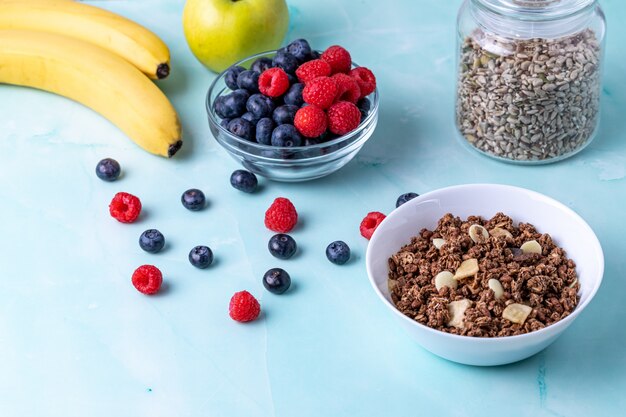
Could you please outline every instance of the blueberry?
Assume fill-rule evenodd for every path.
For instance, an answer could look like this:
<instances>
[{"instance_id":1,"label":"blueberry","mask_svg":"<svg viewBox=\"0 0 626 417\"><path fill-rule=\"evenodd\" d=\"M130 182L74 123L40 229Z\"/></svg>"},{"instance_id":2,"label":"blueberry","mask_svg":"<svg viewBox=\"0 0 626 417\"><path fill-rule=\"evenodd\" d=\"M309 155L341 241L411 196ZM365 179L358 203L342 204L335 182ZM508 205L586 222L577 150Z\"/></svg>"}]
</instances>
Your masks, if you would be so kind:
<instances>
[{"instance_id":1,"label":"blueberry","mask_svg":"<svg viewBox=\"0 0 626 417\"><path fill-rule=\"evenodd\" d=\"M367 116L369 112L371 105L370 100L367 98L361 98L357 103L357 108L360 110L361 114L361 120L365 119Z\"/></svg>"},{"instance_id":2,"label":"blueberry","mask_svg":"<svg viewBox=\"0 0 626 417\"><path fill-rule=\"evenodd\" d=\"M310 55L310 60L319 59L320 59L321 55L321 53L317 51L313 50L312 51Z\"/></svg>"},{"instance_id":3,"label":"blueberry","mask_svg":"<svg viewBox=\"0 0 626 417\"><path fill-rule=\"evenodd\" d=\"M239 74L245 70L245 68L240 66L231 66L226 72L224 79L226 84L231 90L235 90L239 88L237 82L237 78Z\"/></svg>"},{"instance_id":4,"label":"blueberry","mask_svg":"<svg viewBox=\"0 0 626 417\"><path fill-rule=\"evenodd\" d=\"M267 57L262 57L255 60L250 69L253 71L257 72L260 74L266 70L272 67L273 65L272 59Z\"/></svg>"},{"instance_id":5,"label":"blueberry","mask_svg":"<svg viewBox=\"0 0 626 417\"><path fill-rule=\"evenodd\" d=\"M195 246L189 253L188 258L191 264L196 267L200 269L204 269L211 265L213 261L213 254L210 248L206 246Z\"/></svg>"},{"instance_id":6,"label":"blueberry","mask_svg":"<svg viewBox=\"0 0 626 417\"><path fill-rule=\"evenodd\" d=\"M291 284L291 280L290 276L287 272L280 268L272 268L265 273L263 277L263 284L266 289L270 292L276 294L282 294L288 290Z\"/></svg>"},{"instance_id":7,"label":"blueberry","mask_svg":"<svg viewBox=\"0 0 626 417\"><path fill-rule=\"evenodd\" d=\"M240 73L237 78L237 84L239 88L244 89L251 93L259 93L258 85L259 73L249 70L247 70Z\"/></svg>"},{"instance_id":8,"label":"blueberry","mask_svg":"<svg viewBox=\"0 0 626 417\"><path fill-rule=\"evenodd\" d=\"M286 73L290 74L294 74L299 65L298 59L293 55L287 52L278 52L273 59L273 66L282 68Z\"/></svg>"},{"instance_id":9,"label":"blueberry","mask_svg":"<svg viewBox=\"0 0 626 417\"><path fill-rule=\"evenodd\" d=\"M319 139L320 138L311 138L305 137L304 142L304 146L307 146L316 145L320 143L321 143Z\"/></svg>"},{"instance_id":10,"label":"blueberry","mask_svg":"<svg viewBox=\"0 0 626 417\"><path fill-rule=\"evenodd\" d=\"M418 194L413 192L409 192L401 195L397 198L396 204L396 208L399 207L405 203L419 196Z\"/></svg>"},{"instance_id":11,"label":"blueberry","mask_svg":"<svg viewBox=\"0 0 626 417\"><path fill-rule=\"evenodd\" d=\"M246 109L253 114L259 118L270 117L275 108L275 103L268 97L261 94L253 94L248 98L246 105Z\"/></svg>"},{"instance_id":12,"label":"blueberry","mask_svg":"<svg viewBox=\"0 0 626 417\"><path fill-rule=\"evenodd\" d=\"M163 248L165 244L165 240L163 234L159 231L155 229L150 229L145 231L140 235L139 242L140 247L145 251L151 253L157 253Z\"/></svg>"},{"instance_id":13,"label":"blueberry","mask_svg":"<svg viewBox=\"0 0 626 417\"><path fill-rule=\"evenodd\" d=\"M299 106L299 107L303 105L304 101L302 96L302 92L304 88L304 83L294 83L285 94L283 98L285 103L285 104L289 104Z\"/></svg>"},{"instance_id":14,"label":"blueberry","mask_svg":"<svg viewBox=\"0 0 626 417\"><path fill-rule=\"evenodd\" d=\"M257 178L254 173L244 170L236 170L231 174L230 181L231 185L236 189L247 193L251 193L255 191L257 187L258 183Z\"/></svg>"},{"instance_id":15,"label":"blueberry","mask_svg":"<svg viewBox=\"0 0 626 417\"><path fill-rule=\"evenodd\" d=\"M260 118L250 112L246 112L240 117L243 119L248 121L254 125L256 125Z\"/></svg>"},{"instance_id":16,"label":"blueberry","mask_svg":"<svg viewBox=\"0 0 626 417\"><path fill-rule=\"evenodd\" d=\"M200 190L196 189L189 189L183 193L181 197L181 201L184 207L192 211L198 211L204 208L206 202L204 193Z\"/></svg>"},{"instance_id":17,"label":"blueberry","mask_svg":"<svg viewBox=\"0 0 626 417\"><path fill-rule=\"evenodd\" d=\"M341 241L334 241L327 246L326 251L326 255L329 261L333 263L338 265L342 265L346 263L350 258L350 248L345 242Z\"/></svg>"},{"instance_id":18,"label":"blueberry","mask_svg":"<svg viewBox=\"0 0 626 417\"><path fill-rule=\"evenodd\" d=\"M304 39L297 39L292 42L286 46L287 52L293 55L297 59L301 62L305 62L306 60L310 59L311 52L311 48L308 42Z\"/></svg>"},{"instance_id":19,"label":"blueberry","mask_svg":"<svg viewBox=\"0 0 626 417\"><path fill-rule=\"evenodd\" d=\"M255 137L257 142L261 144L267 145L271 145L271 139L272 133L275 127L275 124L273 120L267 117L259 120L256 126L256 132Z\"/></svg>"},{"instance_id":20,"label":"blueberry","mask_svg":"<svg viewBox=\"0 0 626 417\"><path fill-rule=\"evenodd\" d=\"M284 124L275 128L272 133L271 140L271 145L281 147L290 147L301 146L302 142L302 138L294 126L289 124Z\"/></svg>"},{"instance_id":21,"label":"blueberry","mask_svg":"<svg viewBox=\"0 0 626 417\"><path fill-rule=\"evenodd\" d=\"M222 118L230 118L240 117L246 110L246 103L249 97L249 93L246 90L238 89L226 95L218 97L214 103L214 108L217 114Z\"/></svg>"},{"instance_id":22,"label":"blueberry","mask_svg":"<svg viewBox=\"0 0 626 417\"><path fill-rule=\"evenodd\" d=\"M119 163L115 160L111 158L105 158L98 162L95 170L97 177L104 181L111 182L116 180L120 177L121 169Z\"/></svg>"},{"instance_id":23,"label":"blueberry","mask_svg":"<svg viewBox=\"0 0 626 417\"><path fill-rule=\"evenodd\" d=\"M268 243L268 249L271 254L275 257L281 259L289 259L296 253L297 247L295 240L289 235L280 233L275 235L271 237Z\"/></svg>"},{"instance_id":24,"label":"blueberry","mask_svg":"<svg viewBox=\"0 0 626 417\"><path fill-rule=\"evenodd\" d=\"M231 119L225 118L220 121L220 126L224 128L225 129L227 129L228 123L229 123Z\"/></svg>"},{"instance_id":25,"label":"blueberry","mask_svg":"<svg viewBox=\"0 0 626 417\"><path fill-rule=\"evenodd\" d=\"M290 85L294 84L295 83L299 82L299 81L296 76L289 73L287 73L288 80Z\"/></svg>"},{"instance_id":26,"label":"blueberry","mask_svg":"<svg viewBox=\"0 0 626 417\"><path fill-rule=\"evenodd\" d=\"M277 125L288 124L293 124L296 112L299 110L299 106L294 105L290 104L286 104L280 106L275 109L272 115L273 120Z\"/></svg>"},{"instance_id":27,"label":"blueberry","mask_svg":"<svg viewBox=\"0 0 626 417\"><path fill-rule=\"evenodd\" d=\"M254 140L254 125L249 121L242 118L235 118L230 121L227 128L232 134L241 138L252 141Z\"/></svg>"}]
</instances>

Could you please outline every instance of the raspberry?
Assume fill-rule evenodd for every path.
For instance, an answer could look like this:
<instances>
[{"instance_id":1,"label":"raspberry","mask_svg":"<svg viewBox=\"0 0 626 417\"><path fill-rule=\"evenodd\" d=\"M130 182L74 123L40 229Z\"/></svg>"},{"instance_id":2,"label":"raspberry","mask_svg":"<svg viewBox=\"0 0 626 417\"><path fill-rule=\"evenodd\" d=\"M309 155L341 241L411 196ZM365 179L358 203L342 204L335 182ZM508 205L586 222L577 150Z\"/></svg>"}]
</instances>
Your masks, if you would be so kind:
<instances>
[{"instance_id":1,"label":"raspberry","mask_svg":"<svg viewBox=\"0 0 626 417\"><path fill-rule=\"evenodd\" d=\"M305 85L302 94L303 98L306 103L316 105L322 109L326 109L331 106L335 99L338 89L334 80L329 77L318 77Z\"/></svg>"},{"instance_id":2,"label":"raspberry","mask_svg":"<svg viewBox=\"0 0 626 417\"><path fill-rule=\"evenodd\" d=\"M349 73L352 63L350 54L347 50L340 46L335 45L331 46L322 53L321 58L323 60L330 64L332 70L332 74L339 73Z\"/></svg>"},{"instance_id":3,"label":"raspberry","mask_svg":"<svg viewBox=\"0 0 626 417\"><path fill-rule=\"evenodd\" d=\"M299 109L296 113L294 120L294 124L297 130L305 137L314 138L323 134L327 128L327 118L325 112L315 105L310 105Z\"/></svg>"},{"instance_id":4,"label":"raspberry","mask_svg":"<svg viewBox=\"0 0 626 417\"><path fill-rule=\"evenodd\" d=\"M140 292L147 295L151 295L158 292L162 284L162 273L158 268L152 265L142 265L134 271L132 278L132 282L135 288Z\"/></svg>"},{"instance_id":5,"label":"raspberry","mask_svg":"<svg viewBox=\"0 0 626 417\"><path fill-rule=\"evenodd\" d=\"M229 304L229 314L232 319L239 322L247 322L255 320L260 315L260 305L256 298L246 291L241 291L235 293L232 297Z\"/></svg>"},{"instance_id":6,"label":"raspberry","mask_svg":"<svg viewBox=\"0 0 626 417\"><path fill-rule=\"evenodd\" d=\"M259 91L265 95L271 97L278 97L286 92L290 85L288 76L283 69L276 67L265 70L260 76L258 82Z\"/></svg>"},{"instance_id":7,"label":"raspberry","mask_svg":"<svg viewBox=\"0 0 626 417\"><path fill-rule=\"evenodd\" d=\"M362 221L360 225L360 232L362 236L369 240L379 225L386 217L383 213L377 212L369 212Z\"/></svg>"},{"instance_id":8,"label":"raspberry","mask_svg":"<svg viewBox=\"0 0 626 417\"><path fill-rule=\"evenodd\" d=\"M318 77L323 76L331 76L331 66L327 62L320 59L316 59L305 63L300 66L296 71L296 76L302 83L306 83Z\"/></svg>"},{"instance_id":9,"label":"raspberry","mask_svg":"<svg viewBox=\"0 0 626 417\"><path fill-rule=\"evenodd\" d=\"M337 73L331 77L335 82L337 84L338 90L336 101L347 101L355 104L361 95L361 92L356 80L350 76L346 74L341 73Z\"/></svg>"},{"instance_id":10,"label":"raspberry","mask_svg":"<svg viewBox=\"0 0 626 417\"><path fill-rule=\"evenodd\" d=\"M265 214L265 226L272 231L279 233L286 233L292 230L296 224L298 216L294 205L286 198L279 197L275 199L271 206L268 209Z\"/></svg>"},{"instance_id":11,"label":"raspberry","mask_svg":"<svg viewBox=\"0 0 626 417\"><path fill-rule=\"evenodd\" d=\"M357 83L360 89L361 94L360 97L361 98L365 97L370 94L375 90L376 86L376 79L372 71L365 67L359 67L350 71L350 75Z\"/></svg>"},{"instance_id":12,"label":"raspberry","mask_svg":"<svg viewBox=\"0 0 626 417\"><path fill-rule=\"evenodd\" d=\"M341 101L332 105L327 111L329 130L333 133L339 135L343 135L348 133L357 128L360 123L361 117L361 113L355 104L345 101Z\"/></svg>"},{"instance_id":13,"label":"raspberry","mask_svg":"<svg viewBox=\"0 0 626 417\"><path fill-rule=\"evenodd\" d=\"M138 217L141 211L142 207L140 200L134 195L124 192L118 192L113 198L109 206L109 211L111 216L120 222L125 223L133 223Z\"/></svg>"}]
</instances>

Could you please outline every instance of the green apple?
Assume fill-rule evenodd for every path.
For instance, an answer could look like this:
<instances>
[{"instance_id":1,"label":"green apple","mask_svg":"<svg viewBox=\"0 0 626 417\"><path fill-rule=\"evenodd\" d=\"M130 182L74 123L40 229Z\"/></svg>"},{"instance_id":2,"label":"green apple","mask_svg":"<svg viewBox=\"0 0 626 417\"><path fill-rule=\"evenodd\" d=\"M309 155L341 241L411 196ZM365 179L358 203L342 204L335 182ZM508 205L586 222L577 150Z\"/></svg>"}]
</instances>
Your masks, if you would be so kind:
<instances>
[{"instance_id":1,"label":"green apple","mask_svg":"<svg viewBox=\"0 0 626 417\"><path fill-rule=\"evenodd\" d=\"M199 61L211 70L217 72L222 71L237 61L254 54L278 48L281 44L288 28L289 18L288 10L285 0L187 0L183 15L183 26L185 35L190 48Z\"/></svg>"}]
</instances>

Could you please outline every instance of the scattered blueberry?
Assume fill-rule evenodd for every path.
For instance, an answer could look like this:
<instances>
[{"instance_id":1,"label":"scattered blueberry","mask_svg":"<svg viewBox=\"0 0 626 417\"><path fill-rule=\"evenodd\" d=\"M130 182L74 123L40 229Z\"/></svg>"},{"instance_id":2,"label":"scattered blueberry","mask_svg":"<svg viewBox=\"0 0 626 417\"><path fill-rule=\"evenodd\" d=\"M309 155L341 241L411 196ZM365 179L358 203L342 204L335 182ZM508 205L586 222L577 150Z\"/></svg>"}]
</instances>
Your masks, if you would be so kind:
<instances>
[{"instance_id":1,"label":"scattered blueberry","mask_svg":"<svg viewBox=\"0 0 626 417\"><path fill-rule=\"evenodd\" d=\"M245 90L239 89L225 95L217 98L214 103L214 108L217 114L222 118L231 118L240 117L246 110L246 103L249 97L249 93Z\"/></svg>"},{"instance_id":2,"label":"scattered blueberry","mask_svg":"<svg viewBox=\"0 0 626 417\"><path fill-rule=\"evenodd\" d=\"M282 68L287 74L294 74L299 65L298 59L293 55L287 52L278 52L273 59L273 66Z\"/></svg>"},{"instance_id":3,"label":"scattered blueberry","mask_svg":"<svg viewBox=\"0 0 626 417\"><path fill-rule=\"evenodd\" d=\"M260 118L250 112L246 112L240 117L243 119L248 121L254 125L256 125L260 119Z\"/></svg>"},{"instance_id":4,"label":"scattered blueberry","mask_svg":"<svg viewBox=\"0 0 626 417\"><path fill-rule=\"evenodd\" d=\"M149 253L156 253L160 251L164 247L165 243L165 239L162 233L155 229L150 229L145 231L140 235L139 242L140 248Z\"/></svg>"},{"instance_id":5,"label":"scattered blueberry","mask_svg":"<svg viewBox=\"0 0 626 417\"><path fill-rule=\"evenodd\" d=\"M273 65L272 59L267 57L262 57L255 60L250 69L253 71L257 72L260 74L266 70L272 67Z\"/></svg>"},{"instance_id":6,"label":"scattered blueberry","mask_svg":"<svg viewBox=\"0 0 626 417\"><path fill-rule=\"evenodd\" d=\"M240 73L237 78L237 84L239 88L244 89L251 93L251 94L259 92L258 85L259 73L249 70L247 70Z\"/></svg>"},{"instance_id":7,"label":"scattered blueberry","mask_svg":"<svg viewBox=\"0 0 626 417\"><path fill-rule=\"evenodd\" d=\"M409 192L401 195L397 198L396 204L396 208L399 207L405 203L419 196L418 194L413 192Z\"/></svg>"},{"instance_id":8,"label":"scattered blueberry","mask_svg":"<svg viewBox=\"0 0 626 417\"><path fill-rule=\"evenodd\" d=\"M220 124L224 129L227 129L228 127L228 123L229 123L231 119L225 118L223 119L221 119Z\"/></svg>"},{"instance_id":9,"label":"scattered blueberry","mask_svg":"<svg viewBox=\"0 0 626 417\"><path fill-rule=\"evenodd\" d=\"M338 265L342 265L346 263L350 258L350 248L345 242L341 241L335 241L330 243L326 249L326 255L329 261L333 263Z\"/></svg>"},{"instance_id":10,"label":"scattered blueberry","mask_svg":"<svg viewBox=\"0 0 626 417\"><path fill-rule=\"evenodd\" d=\"M247 110L252 113L256 116L260 118L266 117L270 117L275 108L274 102L268 97L261 94L253 94L248 98L246 105Z\"/></svg>"},{"instance_id":11,"label":"scattered blueberry","mask_svg":"<svg viewBox=\"0 0 626 417\"><path fill-rule=\"evenodd\" d=\"M271 145L271 139L272 133L275 127L274 121L270 118L266 117L259 120L256 126L256 130L255 137L257 142L261 144L267 145Z\"/></svg>"},{"instance_id":12,"label":"scattered blueberry","mask_svg":"<svg viewBox=\"0 0 626 417\"><path fill-rule=\"evenodd\" d=\"M311 48L308 42L304 39L297 39L288 44L286 48L287 52L293 55L297 59L301 62L304 62L310 59L311 52Z\"/></svg>"},{"instance_id":13,"label":"scattered blueberry","mask_svg":"<svg viewBox=\"0 0 626 417\"><path fill-rule=\"evenodd\" d=\"M235 118L230 121L227 128L234 135L239 137L250 141L254 140L254 125L250 122L242 118Z\"/></svg>"},{"instance_id":14,"label":"scattered blueberry","mask_svg":"<svg viewBox=\"0 0 626 417\"><path fill-rule=\"evenodd\" d=\"M244 170L236 170L231 174L230 181L231 185L236 189L247 193L251 193L255 191L257 187L258 183L257 178L254 173Z\"/></svg>"},{"instance_id":15,"label":"scattered blueberry","mask_svg":"<svg viewBox=\"0 0 626 417\"><path fill-rule=\"evenodd\" d=\"M291 284L291 279L289 274L284 270L280 268L272 268L265 273L263 277L263 284L266 289L270 292L276 294L282 294L288 290Z\"/></svg>"},{"instance_id":16,"label":"scattered blueberry","mask_svg":"<svg viewBox=\"0 0 626 417\"><path fill-rule=\"evenodd\" d=\"M239 66L231 66L227 71L224 79L226 84L231 90L235 90L239 88L237 82L237 78L240 73L246 70L244 69L246 68Z\"/></svg>"},{"instance_id":17,"label":"scattered blueberry","mask_svg":"<svg viewBox=\"0 0 626 417\"><path fill-rule=\"evenodd\" d=\"M285 94L283 98L285 103L288 104L295 105L299 107L303 105L304 101L302 96L302 92L304 88L304 83L294 83Z\"/></svg>"},{"instance_id":18,"label":"scattered blueberry","mask_svg":"<svg viewBox=\"0 0 626 417\"><path fill-rule=\"evenodd\" d=\"M181 197L181 201L184 207L192 211L198 211L204 208L206 200L204 194L201 190L195 189L189 189L183 193Z\"/></svg>"},{"instance_id":19,"label":"scattered blueberry","mask_svg":"<svg viewBox=\"0 0 626 417\"><path fill-rule=\"evenodd\" d=\"M104 181L111 182L116 180L120 177L121 169L119 163L115 160L111 158L105 158L98 162L95 170L97 177Z\"/></svg>"},{"instance_id":20,"label":"scattered blueberry","mask_svg":"<svg viewBox=\"0 0 626 417\"><path fill-rule=\"evenodd\" d=\"M281 147L290 147L301 146L302 142L302 137L293 125L287 124L282 125L278 126L273 130L271 138L271 145Z\"/></svg>"},{"instance_id":21,"label":"scattered blueberry","mask_svg":"<svg viewBox=\"0 0 626 417\"><path fill-rule=\"evenodd\" d=\"M196 267L200 269L204 269L211 265L213 261L213 254L210 248L206 246L196 246L189 252L188 258L191 264Z\"/></svg>"},{"instance_id":22,"label":"scattered blueberry","mask_svg":"<svg viewBox=\"0 0 626 417\"><path fill-rule=\"evenodd\" d=\"M273 120L277 125L288 124L293 124L296 112L299 110L299 106L294 105L290 104L287 104L276 107L272 115Z\"/></svg>"},{"instance_id":23,"label":"scattered blueberry","mask_svg":"<svg viewBox=\"0 0 626 417\"><path fill-rule=\"evenodd\" d=\"M289 235L280 233L275 235L271 237L268 243L268 249L271 254L275 257L281 259L289 259L296 253L297 247L295 240Z\"/></svg>"}]
</instances>

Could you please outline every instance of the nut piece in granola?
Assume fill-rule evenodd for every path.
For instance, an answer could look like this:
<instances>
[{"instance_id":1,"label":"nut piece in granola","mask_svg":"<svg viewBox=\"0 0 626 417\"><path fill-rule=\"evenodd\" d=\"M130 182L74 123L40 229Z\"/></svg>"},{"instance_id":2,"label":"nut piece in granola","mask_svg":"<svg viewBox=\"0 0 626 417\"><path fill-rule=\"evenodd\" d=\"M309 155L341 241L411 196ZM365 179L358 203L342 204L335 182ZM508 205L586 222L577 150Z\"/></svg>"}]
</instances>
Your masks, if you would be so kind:
<instances>
[{"instance_id":1,"label":"nut piece in granola","mask_svg":"<svg viewBox=\"0 0 626 417\"><path fill-rule=\"evenodd\" d=\"M471 258L462 262L458 269L456 271L454 275L454 280L459 280L473 276L479 271L478 262L476 258Z\"/></svg>"},{"instance_id":2,"label":"nut piece in granola","mask_svg":"<svg viewBox=\"0 0 626 417\"><path fill-rule=\"evenodd\" d=\"M531 253L542 254L542 248L539 243L535 240L530 240L521 245L520 249L521 249L523 253Z\"/></svg>"},{"instance_id":3,"label":"nut piece in granola","mask_svg":"<svg viewBox=\"0 0 626 417\"><path fill-rule=\"evenodd\" d=\"M497 300L502 298L504 294L504 290L502 285L498 279L489 279L488 283L488 287L492 290L494 294L494 298Z\"/></svg>"},{"instance_id":4,"label":"nut piece in granola","mask_svg":"<svg viewBox=\"0 0 626 417\"><path fill-rule=\"evenodd\" d=\"M516 303L512 303L505 308L502 313L502 317L514 323L523 324L530 313L531 313L532 309L531 307L523 304Z\"/></svg>"},{"instance_id":5,"label":"nut piece in granola","mask_svg":"<svg viewBox=\"0 0 626 417\"><path fill-rule=\"evenodd\" d=\"M433 245L436 249L440 249L446 242L445 239L439 238L434 238L432 241Z\"/></svg>"},{"instance_id":6,"label":"nut piece in granola","mask_svg":"<svg viewBox=\"0 0 626 417\"><path fill-rule=\"evenodd\" d=\"M455 327L460 329L464 329L464 320L465 312L471 305L471 301L467 299L460 299L462 300L453 301L448 304L448 308L450 319L447 323L447 327Z\"/></svg>"},{"instance_id":7,"label":"nut piece in granola","mask_svg":"<svg viewBox=\"0 0 626 417\"><path fill-rule=\"evenodd\" d=\"M442 271L435 276L435 286L438 292L442 287L446 286L452 289L456 289L459 283L454 279L454 275L448 271Z\"/></svg>"},{"instance_id":8,"label":"nut piece in granola","mask_svg":"<svg viewBox=\"0 0 626 417\"><path fill-rule=\"evenodd\" d=\"M479 243L489 238L489 234L487 230L482 226L477 224L472 224L469 228L468 232L470 237L474 243Z\"/></svg>"},{"instance_id":9,"label":"nut piece in granola","mask_svg":"<svg viewBox=\"0 0 626 417\"><path fill-rule=\"evenodd\" d=\"M507 239L512 239L513 235L507 230L499 227L495 227L489 231L490 235L497 238L500 237L504 237Z\"/></svg>"}]
</instances>

